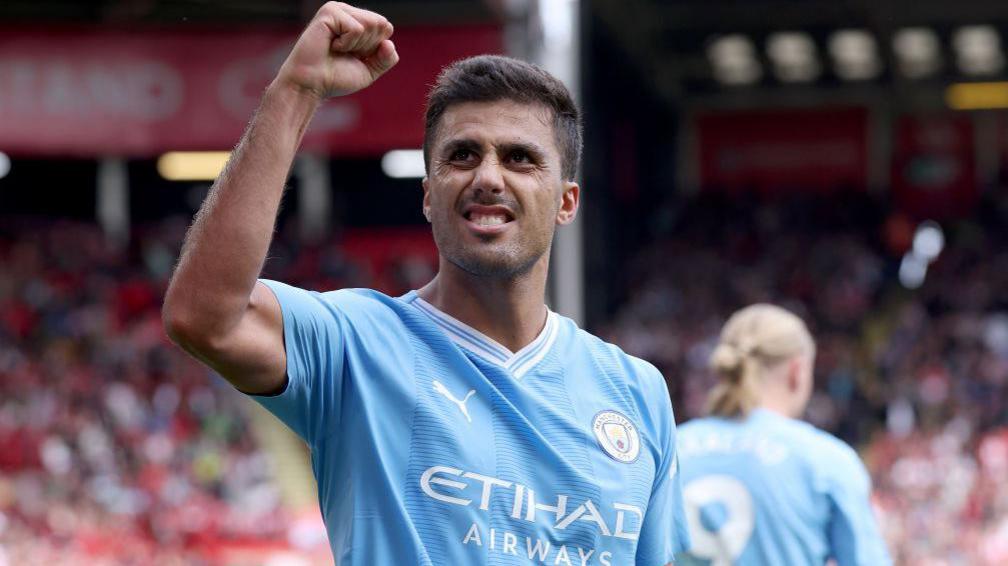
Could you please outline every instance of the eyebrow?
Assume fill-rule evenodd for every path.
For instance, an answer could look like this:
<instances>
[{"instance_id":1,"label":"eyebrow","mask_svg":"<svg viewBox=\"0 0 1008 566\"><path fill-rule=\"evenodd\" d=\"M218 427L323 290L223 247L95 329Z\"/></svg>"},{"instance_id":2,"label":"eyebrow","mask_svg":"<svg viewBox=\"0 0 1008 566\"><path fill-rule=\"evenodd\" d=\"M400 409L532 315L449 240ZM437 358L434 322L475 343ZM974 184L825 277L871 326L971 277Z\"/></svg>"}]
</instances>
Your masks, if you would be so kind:
<instances>
[{"instance_id":1,"label":"eyebrow","mask_svg":"<svg viewBox=\"0 0 1008 566\"><path fill-rule=\"evenodd\" d=\"M507 154L516 150L520 150L538 159L544 158L546 154L544 149L537 144L530 142L511 142L502 144L501 149Z\"/></svg>"},{"instance_id":2,"label":"eyebrow","mask_svg":"<svg viewBox=\"0 0 1008 566\"><path fill-rule=\"evenodd\" d=\"M539 145L533 142L522 141L504 142L498 148L505 153L509 153L517 150L521 150L534 156L542 158L546 155L545 149ZM459 149L476 150L482 149L482 144L474 139L470 138L457 138L446 141L444 145L444 151L451 152Z\"/></svg>"},{"instance_id":3,"label":"eyebrow","mask_svg":"<svg viewBox=\"0 0 1008 566\"><path fill-rule=\"evenodd\" d=\"M476 150L480 149L480 145L476 140L469 138L457 138L446 141L443 147L444 151L449 153L459 149Z\"/></svg>"}]
</instances>

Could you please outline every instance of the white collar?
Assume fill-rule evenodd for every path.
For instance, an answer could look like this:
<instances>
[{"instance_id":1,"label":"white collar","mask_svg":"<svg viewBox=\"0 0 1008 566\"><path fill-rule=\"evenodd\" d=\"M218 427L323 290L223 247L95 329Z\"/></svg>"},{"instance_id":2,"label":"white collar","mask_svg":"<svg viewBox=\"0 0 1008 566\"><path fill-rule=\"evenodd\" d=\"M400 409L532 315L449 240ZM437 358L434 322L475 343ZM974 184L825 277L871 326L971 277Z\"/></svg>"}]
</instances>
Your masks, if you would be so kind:
<instances>
[{"instance_id":1,"label":"white collar","mask_svg":"<svg viewBox=\"0 0 1008 566\"><path fill-rule=\"evenodd\" d=\"M457 345L479 356L489 362L508 370L515 378L519 379L545 357L557 337L559 327L556 314L548 309L545 325L537 337L527 345L516 352L512 352L507 348L474 328L441 311L414 293L413 304L432 319L449 337Z\"/></svg>"}]
</instances>

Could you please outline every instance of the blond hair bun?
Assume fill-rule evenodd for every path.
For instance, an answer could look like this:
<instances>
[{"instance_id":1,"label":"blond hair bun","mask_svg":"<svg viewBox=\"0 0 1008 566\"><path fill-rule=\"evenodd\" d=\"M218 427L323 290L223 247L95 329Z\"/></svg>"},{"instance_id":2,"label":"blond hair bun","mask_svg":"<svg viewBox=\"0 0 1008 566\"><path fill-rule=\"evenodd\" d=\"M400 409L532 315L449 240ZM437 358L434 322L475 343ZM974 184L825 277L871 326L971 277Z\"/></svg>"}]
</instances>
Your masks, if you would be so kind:
<instances>
[{"instance_id":1,"label":"blond hair bun","mask_svg":"<svg viewBox=\"0 0 1008 566\"><path fill-rule=\"evenodd\" d=\"M719 343L713 351L710 358L710 366L712 370L721 376L726 377L736 377L740 375L744 360L742 353L733 345L725 343Z\"/></svg>"}]
</instances>

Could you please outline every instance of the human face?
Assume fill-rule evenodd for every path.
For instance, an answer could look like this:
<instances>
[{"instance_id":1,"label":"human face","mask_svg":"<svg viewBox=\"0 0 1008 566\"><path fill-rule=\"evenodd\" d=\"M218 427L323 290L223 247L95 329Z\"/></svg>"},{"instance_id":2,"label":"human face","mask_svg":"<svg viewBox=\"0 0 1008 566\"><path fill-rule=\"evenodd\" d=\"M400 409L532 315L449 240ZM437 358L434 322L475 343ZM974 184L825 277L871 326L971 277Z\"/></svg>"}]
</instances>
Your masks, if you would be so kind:
<instances>
[{"instance_id":1,"label":"human face","mask_svg":"<svg viewBox=\"0 0 1008 566\"><path fill-rule=\"evenodd\" d=\"M526 274L548 253L556 225L573 222L578 206L579 186L563 179L551 111L545 107L502 100L490 102L469 102L452 105L442 115L432 144L428 177L424 179L424 213L432 224L435 241L443 258L471 275L512 278Z\"/></svg>"}]
</instances>

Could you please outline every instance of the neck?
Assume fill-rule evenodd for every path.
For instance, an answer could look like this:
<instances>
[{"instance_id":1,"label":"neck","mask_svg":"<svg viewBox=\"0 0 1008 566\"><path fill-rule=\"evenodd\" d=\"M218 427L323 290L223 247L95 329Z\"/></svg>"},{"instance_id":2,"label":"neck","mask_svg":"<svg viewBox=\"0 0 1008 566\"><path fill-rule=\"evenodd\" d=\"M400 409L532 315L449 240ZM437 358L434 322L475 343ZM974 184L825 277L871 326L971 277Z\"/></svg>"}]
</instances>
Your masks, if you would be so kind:
<instances>
[{"instance_id":1,"label":"neck","mask_svg":"<svg viewBox=\"0 0 1008 566\"><path fill-rule=\"evenodd\" d=\"M527 273L509 278L500 278L472 275L442 257L439 261L439 271L433 280L418 291L418 295L438 309L474 328L514 352L529 344L538 336L545 324L547 312L544 300L546 278L548 270L548 254L545 254Z\"/></svg>"},{"instance_id":2,"label":"neck","mask_svg":"<svg viewBox=\"0 0 1008 566\"><path fill-rule=\"evenodd\" d=\"M782 415L789 418L799 418L801 415L801 411L796 411L795 402L786 392L779 392L775 393L769 391L763 397L759 405L760 408Z\"/></svg>"}]
</instances>

